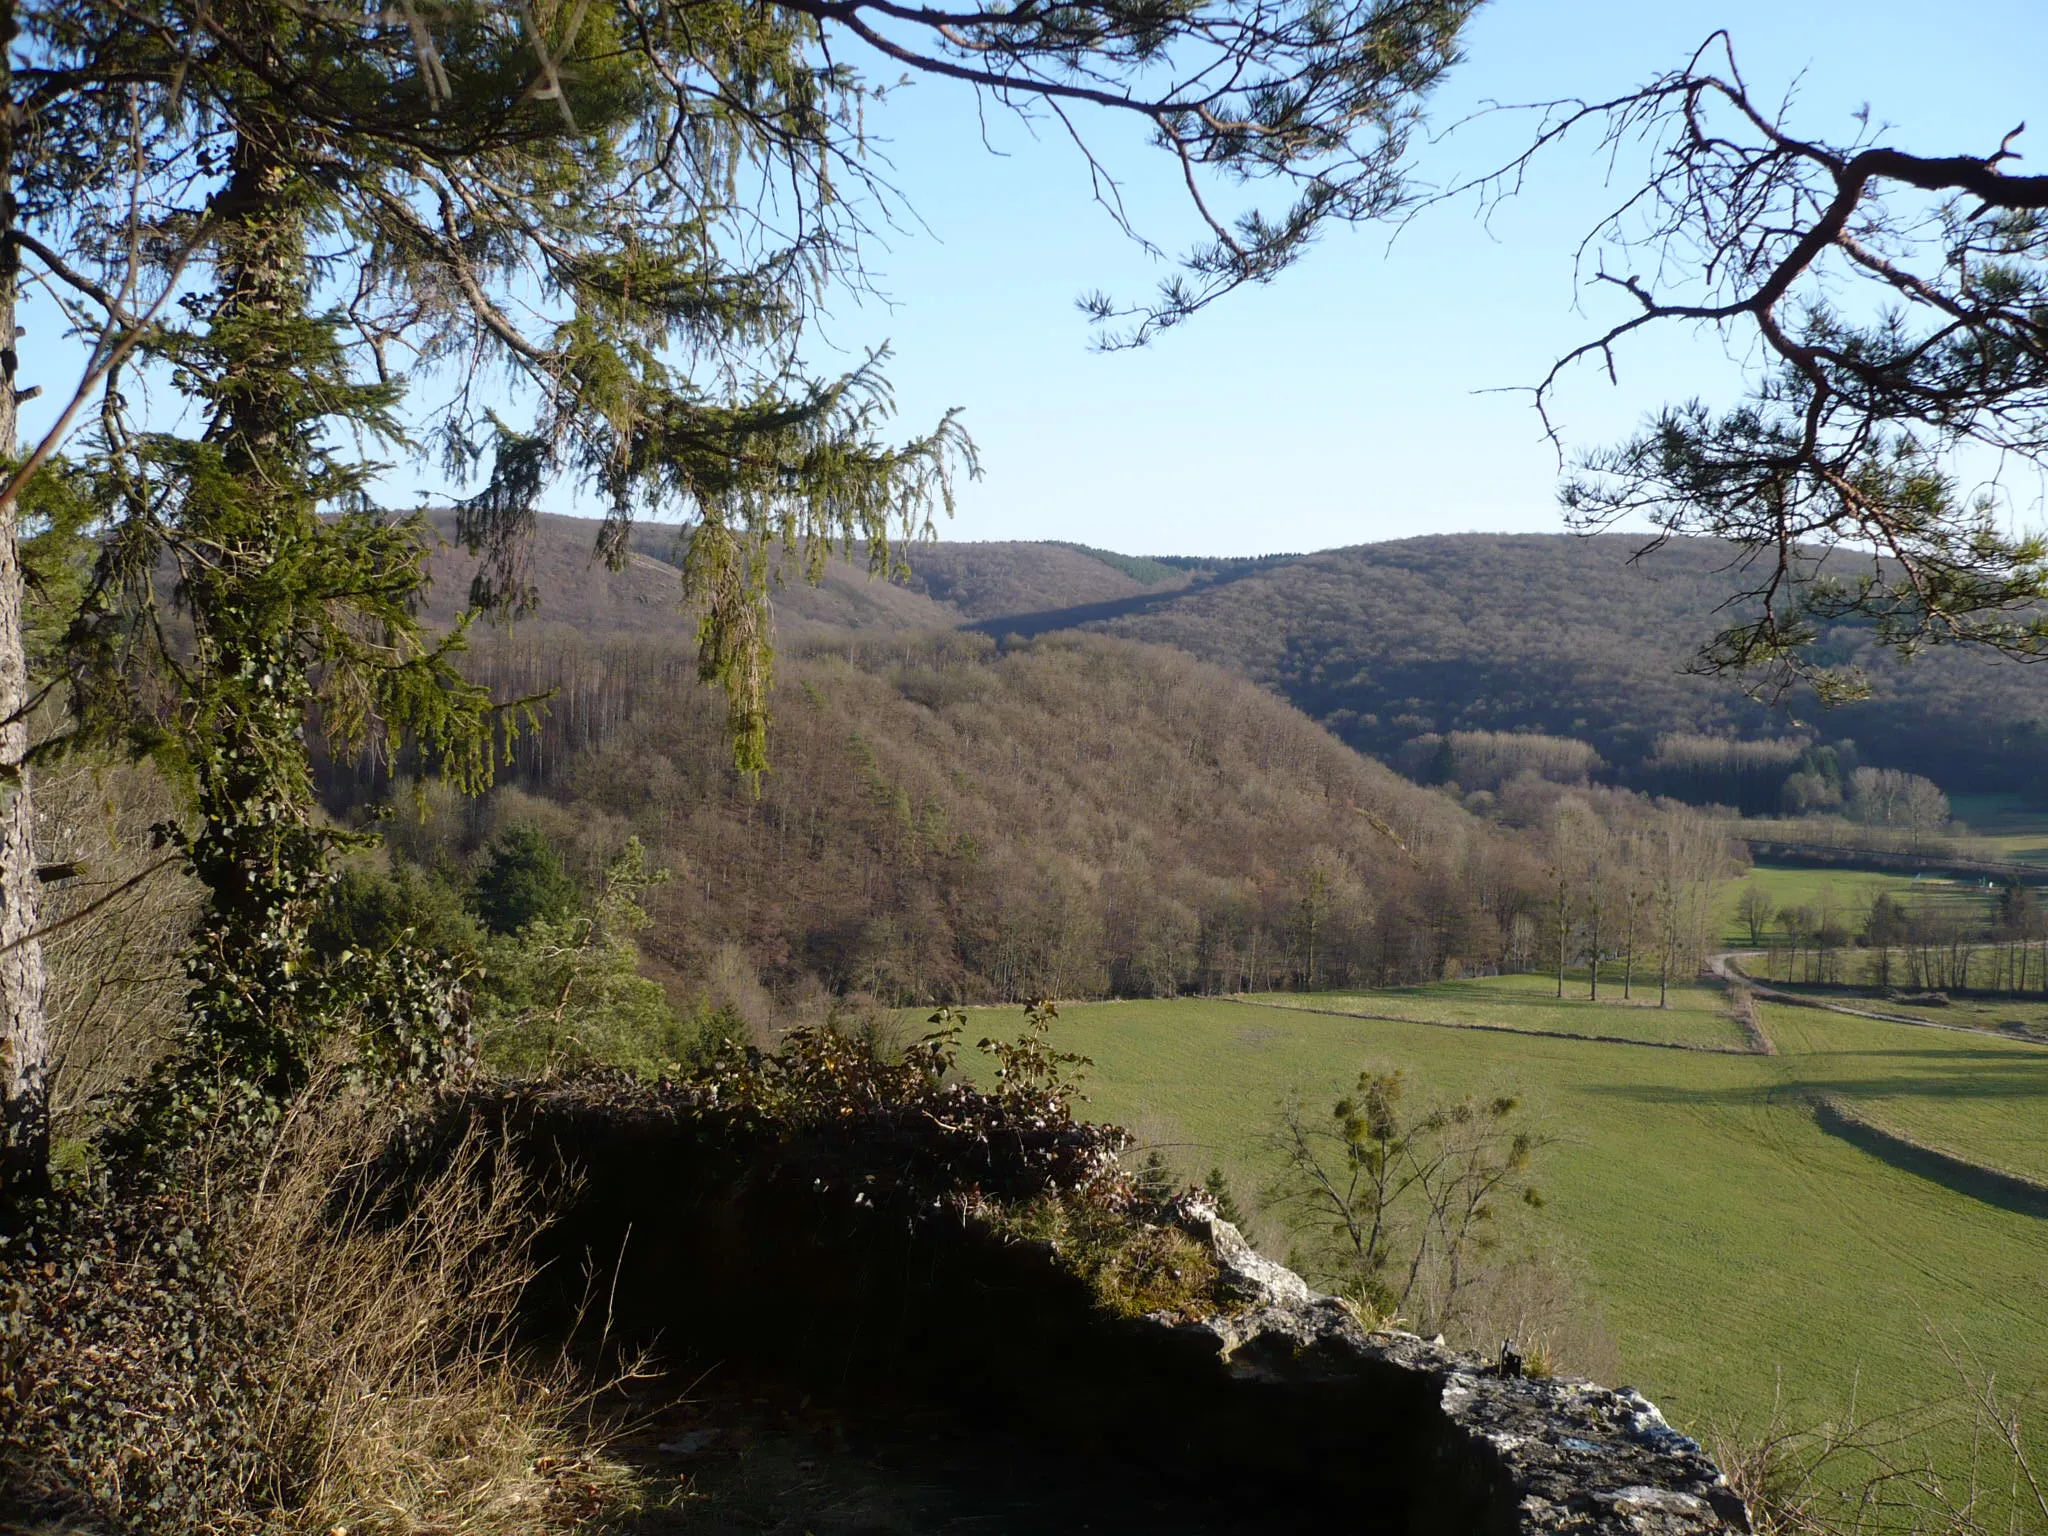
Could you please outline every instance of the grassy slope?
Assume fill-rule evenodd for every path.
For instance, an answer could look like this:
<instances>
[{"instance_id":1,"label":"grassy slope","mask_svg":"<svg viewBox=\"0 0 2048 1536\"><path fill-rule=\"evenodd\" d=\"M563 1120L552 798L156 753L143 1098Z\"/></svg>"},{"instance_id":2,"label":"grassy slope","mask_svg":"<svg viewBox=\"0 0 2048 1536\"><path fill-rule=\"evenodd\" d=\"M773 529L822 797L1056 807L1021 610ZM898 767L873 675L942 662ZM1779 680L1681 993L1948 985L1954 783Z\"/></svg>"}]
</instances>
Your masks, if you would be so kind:
<instances>
[{"instance_id":1,"label":"grassy slope","mask_svg":"<svg viewBox=\"0 0 2048 1536\"><path fill-rule=\"evenodd\" d=\"M1333 1098L1366 1063L1405 1067L1429 1093L1516 1088L1568 1138L1550 1153L1551 1220L1583 1258L1621 1348L1625 1372L1686 1425L1766 1412L1781 1376L1794 1412L1841 1413L1854 1393L1864 1407L1940 1397L1955 1385L1930 1325L1961 1333L2008 1388L2041 1387L2048 1354L2048 1222L1994 1208L1892 1167L1815 1127L1802 1091L1823 1086L1868 1103L1889 1123L2027 1169L2048 1161L2040 1111L2048 1092L2048 1050L1782 1008L1764 1010L1784 1053L1774 1058L1717 1055L1363 1020L1217 1001L1080 1005L1066 1011L1060 1040L1095 1058L1092 1113L1137 1125L1192 1170L1219 1159L1257 1169L1256 1137L1284 1093Z\"/></svg>"},{"instance_id":2,"label":"grassy slope","mask_svg":"<svg viewBox=\"0 0 2048 1536\"><path fill-rule=\"evenodd\" d=\"M1964 1157L2038 1179L2048 1179L2048 1116L2042 1113L2048 1090L2048 1048L1951 1033L1907 1035L1896 1026L1802 1009L1774 1009L1771 1028L1782 1053L1795 1056L1801 1083L1838 1094L1881 1125Z\"/></svg>"},{"instance_id":3,"label":"grassy slope","mask_svg":"<svg viewBox=\"0 0 2048 1536\"><path fill-rule=\"evenodd\" d=\"M1953 795L1952 808L1955 815L1969 825L1973 834L1967 841L1987 857L2034 863L2048 863L2048 808L2021 796L2010 794Z\"/></svg>"},{"instance_id":4,"label":"grassy slope","mask_svg":"<svg viewBox=\"0 0 2048 1536\"><path fill-rule=\"evenodd\" d=\"M2048 1002L2035 993L2019 1000L2008 996L1956 997L1944 1005L1894 1000L1869 987L1822 987L1766 981L1768 985L1785 992L1851 1008L1911 1018L1938 1025L1961 1027L1996 1033L2012 1025L2048 1037ZM2040 961L2035 957L2030 986L2039 983ZM1742 962L1763 981L1752 958Z\"/></svg>"}]
</instances>

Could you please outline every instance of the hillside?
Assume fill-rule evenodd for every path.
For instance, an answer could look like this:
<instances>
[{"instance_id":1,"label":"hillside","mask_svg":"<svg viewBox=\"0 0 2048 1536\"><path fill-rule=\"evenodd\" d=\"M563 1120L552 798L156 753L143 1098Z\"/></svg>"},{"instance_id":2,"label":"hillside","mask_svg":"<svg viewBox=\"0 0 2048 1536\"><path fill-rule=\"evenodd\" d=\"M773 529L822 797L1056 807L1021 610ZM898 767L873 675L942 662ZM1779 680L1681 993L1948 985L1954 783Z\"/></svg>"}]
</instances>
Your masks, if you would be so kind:
<instances>
[{"instance_id":1,"label":"hillside","mask_svg":"<svg viewBox=\"0 0 2048 1536\"><path fill-rule=\"evenodd\" d=\"M1874 689L1869 701L1821 712L1809 698L1775 710L1746 697L1735 680L1688 674L1696 647L1725 621L1717 610L1735 587L1725 548L1701 541L1678 542L1635 564L1636 538L1470 535L1407 540L1324 553L1205 589L1100 626L1235 665L1283 694L1363 750L1390 758L1415 737L1456 730L1536 731L1588 741L1625 781L1658 788L1647 768L1659 738L1677 733L1854 740L1865 760L1922 773L1955 790L2036 789L2048 740L2048 669L1938 649L1906 665L1873 647L1867 629L1836 625L1821 642L1822 659L1864 666Z\"/></svg>"},{"instance_id":2,"label":"hillside","mask_svg":"<svg viewBox=\"0 0 2048 1536\"><path fill-rule=\"evenodd\" d=\"M1105 605L1166 598L1263 564L1255 561L1161 561L1054 543L1002 542L930 542L903 549L910 570L889 581L871 577L864 565L835 561L815 589L791 573L773 598L779 629L786 641L826 629L922 629L1017 620L1022 630L1045 630L1045 617ZM596 520L543 514L525 556L527 574L540 595L539 621L571 624L587 632L654 633L691 628L676 611L677 531L670 525L640 525L632 532L630 565L615 573L591 558L599 526ZM439 623L450 623L464 602L477 561L450 543L436 552L429 615ZM454 516L443 511L430 519L444 541L452 539Z\"/></svg>"},{"instance_id":3,"label":"hillside","mask_svg":"<svg viewBox=\"0 0 2048 1536\"><path fill-rule=\"evenodd\" d=\"M1435 977L1450 959L1496 963L1539 882L1525 852L1506 834L1346 747L1270 692L1183 653L1105 636L1066 636L1005 648L974 634L840 638L788 646L776 674L773 768L755 789L733 772L720 699L695 681L694 648L677 637L619 636L595 642L562 625L481 636L469 665L503 697L557 689L541 729L525 737L499 792L477 804L435 791L428 823L401 816L387 830L393 846L425 867L469 860L503 827L534 825L592 876L634 835L675 878L653 891L644 952L680 996L745 997L760 982L787 1002L822 988L901 1001L1232 990L1306 980L1356 984ZM337 809L373 788L357 778L338 787Z\"/></svg>"},{"instance_id":4,"label":"hillside","mask_svg":"<svg viewBox=\"0 0 2048 1536\"><path fill-rule=\"evenodd\" d=\"M1410 539L1260 562L1164 563L1053 544L936 542L907 549L912 574L901 584L871 579L863 569L835 564L820 589L789 581L774 598L784 643L843 629L894 632L970 626L1002 638L1085 628L1174 647L1252 678L1327 725L1353 747L1427 776L1429 738L1456 731L1538 733L1587 742L1599 756L1596 775L1649 790L1712 798L1712 791L1656 762L1660 739L1699 734L1785 744L1771 750L1778 780L1796 765L1801 742L1852 742L1861 761L1927 775L1951 791L2038 792L2048 740L2048 669L1937 648L1908 664L1873 649L1866 630L1837 625L1821 644L1823 659L1865 665L1874 689L1870 700L1824 712L1807 699L1774 709L1748 698L1734 679L1690 675L1694 649L1724 622L1717 611L1735 586L1724 547L1680 540L1637 562L1638 539L1626 536L1466 535ZM545 517L532 557L545 621L570 623L586 634L690 632L674 601L673 536L665 529L641 529L629 570L610 574L589 562L593 523ZM467 584L467 559L451 553L435 597L436 616L449 617Z\"/></svg>"},{"instance_id":5,"label":"hillside","mask_svg":"<svg viewBox=\"0 0 2048 1536\"><path fill-rule=\"evenodd\" d=\"M599 524L589 519L542 515L526 555L527 575L540 595L535 623L570 625L584 634L693 635L695 619L678 611L680 573L675 564L675 530L662 526L636 528L629 565L611 572L591 555ZM825 629L911 630L953 627L962 621L960 611L900 584L870 578L864 569L836 562L815 589L798 578L785 583L773 599L779 633L786 642ZM434 553L427 616L438 624L449 625L464 605L477 562L458 546L446 545ZM440 514L432 520L444 539L452 537L453 515Z\"/></svg>"}]
</instances>

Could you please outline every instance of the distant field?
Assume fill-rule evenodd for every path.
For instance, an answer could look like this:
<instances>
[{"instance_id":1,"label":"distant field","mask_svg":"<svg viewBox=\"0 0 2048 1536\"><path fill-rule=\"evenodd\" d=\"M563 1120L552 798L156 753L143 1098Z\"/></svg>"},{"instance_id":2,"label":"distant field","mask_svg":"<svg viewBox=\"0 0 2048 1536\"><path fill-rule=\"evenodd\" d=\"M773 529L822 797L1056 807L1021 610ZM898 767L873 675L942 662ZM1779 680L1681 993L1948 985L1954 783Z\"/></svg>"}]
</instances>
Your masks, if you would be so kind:
<instances>
[{"instance_id":1,"label":"distant field","mask_svg":"<svg viewBox=\"0 0 2048 1536\"><path fill-rule=\"evenodd\" d=\"M1758 864L1741 879L1728 883L1720 896L1723 941L1730 946L1748 946L1749 930L1736 914L1742 888L1752 882L1761 885L1778 909L1803 905L1819 912L1824 908L1843 917L1851 931L1858 929L1874 895L1883 890L1905 904L1962 908L1975 917L1990 912L1996 894L1978 885L1886 873L1790 867ZM1773 923L1771 938L1782 937Z\"/></svg>"},{"instance_id":2,"label":"distant field","mask_svg":"<svg viewBox=\"0 0 2048 1536\"><path fill-rule=\"evenodd\" d=\"M1966 843L1982 850L1987 857L2048 864L2048 808L2014 794L1951 796L1952 813L1970 827L1972 835Z\"/></svg>"},{"instance_id":3,"label":"distant field","mask_svg":"<svg viewBox=\"0 0 2048 1536\"><path fill-rule=\"evenodd\" d=\"M1766 1414L1781 1383L1791 1412L1806 1417L1940 1398L1955 1386L1931 1328L1961 1336L2008 1391L2048 1386L2048 1221L2001 1208L1899 1168L1816 1126L1805 1093L1832 1091L1890 1127L2015 1170L2048 1172L2048 1049L1776 1006L1762 1012L1782 1054L1764 1057L1670 1050L1311 1013L1292 1007L1205 1000L1070 1005L1056 1029L1059 1043L1094 1057L1090 1113L1132 1125L1192 1174L1220 1161L1238 1170L1247 1194L1265 1165L1257 1140L1284 1094L1333 1100L1366 1065L1404 1068L1426 1094L1518 1090L1566 1140L1547 1154L1548 1219L1579 1256L1620 1347L1624 1377L1652 1394L1681 1426ZM1648 1011L1613 1005L1561 1009L1541 997L1537 977L1317 999L1356 1010L1609 1034L1644 1028ZM1691 988L1674 1027L1711 1034L1716 1010ZM998 1024L996 1010L980 1011L975 1028ZM1616 1027L1584 1030L1595 1015Z\"/></svg>"},{"instance_id":4,"label":"distant field","mask_svg":"<svg viewBox=\"0 0 2048 1536\"><path fill-rule=\"evenodd\" d=\"M2000 1032L2009 1025L2048 1036L2048 1001L2035 994L2021 999L1998 997L1954 997L1945 1005L1897 1001L1884 997L1874 989L1804 986L1770 981L1771 986L1819 1001L1918 1019L1929 1023ZM2039 954L2034 959L2035 986L2039 984Z\"/></svg>"}]
</instances>

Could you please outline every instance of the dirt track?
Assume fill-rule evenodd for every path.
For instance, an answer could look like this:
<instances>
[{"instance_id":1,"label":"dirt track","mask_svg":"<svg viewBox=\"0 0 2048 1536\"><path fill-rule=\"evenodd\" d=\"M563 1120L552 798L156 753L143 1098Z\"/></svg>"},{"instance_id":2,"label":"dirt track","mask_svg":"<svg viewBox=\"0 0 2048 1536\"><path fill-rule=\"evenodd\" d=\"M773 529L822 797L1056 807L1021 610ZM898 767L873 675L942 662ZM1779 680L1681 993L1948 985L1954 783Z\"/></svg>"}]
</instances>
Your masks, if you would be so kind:
<instances>
[{"instance_id":1,"label":"dirt track","mask_svg":"<svg viewBox=\"0 0 2048 1536\"><path fill-rule=\"evenodd\" d=\"M1873 1020L2048 1047L2048 1042L2017 1035L1833 1003L1782 990L1751 978L1733 963L1760 950L1716 952L1708 957L1708 970L1725 983L1747 986L1758 998L1785 1005L1810 1008Z\"/></svg>"}]
</instances>

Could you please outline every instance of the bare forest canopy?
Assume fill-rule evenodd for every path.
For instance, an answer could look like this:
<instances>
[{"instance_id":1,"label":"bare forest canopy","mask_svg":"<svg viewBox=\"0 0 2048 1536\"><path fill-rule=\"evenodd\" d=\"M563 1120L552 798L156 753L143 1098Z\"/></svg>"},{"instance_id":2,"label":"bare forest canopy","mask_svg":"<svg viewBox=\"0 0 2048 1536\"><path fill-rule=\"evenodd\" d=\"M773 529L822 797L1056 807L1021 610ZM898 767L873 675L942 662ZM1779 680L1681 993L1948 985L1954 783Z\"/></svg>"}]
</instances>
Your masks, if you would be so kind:
<instances>
[{"instance_id":1,"label":"bare forest canopy","mask_svg":"<svg viewBox=\"0 0 2048 1536\"><path fill-rule=\"evenodd\" d=\"M1868 700L1825 708L1809 697L1775 708L1747 697L1736 678L1689 673L1698 646L1728 620L1722 606L1745 582L1726 545L1678 538L1639 562L1633 536L1463 535L1409 539L1312 554L1241 560L1132 556L1058 543L932 543L909 548L909 574L887 585L839 563L815 591L794 578L775 596L777 628L786 643L841 628L895 631L971 626L1002 639L1083 628L1169 645L1242 674L1281 695L1350 744L1420 780L1491 790L1517 770L1502 759L1454 761L1446 742L1494 732L1559 739L1515 744L1511 753L1544 778L1602 782L1763 815L1783 811L1786 780L1810 766L1807 748L1849 742L1837 765L1844 778L1857 763L1921 774L1951 792L2039 792L2048 737L2048 669L1961 648L1933 648L1906 662L1880 648L1867 624L1835 623L1815 650L1823 665L1861 665L1872 687ZM548 517L533 550L543 618L591 633L687 631L675 606L674 531L645 526L635 534L636 565L616 574L590 563L591 523ZM436 590L438 616L451 618L467 576L451 569Z\"/></svg>"},{"instance_id":2,"label":"bare forest canopy","mask_svg":"<svg viewBox=\"0 0 2048 1536\"><path fill-rule=\"evenodd\" d=\"M759 1019L757 980L797 1007L819 987L897 1001L1206 992L1282 986L1383 984L1437 978L1450 963L1494 966L1543 890L1538 858L1505 833L1351 750L1266 690L1181 653L1104 636L1057 637L1005 650L980 634L849 635L787 645L775 672L773 765L754 794L729 761L719 700L697 683L694 648L678 637L622 635L592 640L570 625L534 624L478 641L472 674L502 695L555 686L557 697L493 797L471 802L430 789L424 824L402 813L387 826L394 854L425 866L474 863L508 826L535 827L588 878L632 835L672 877L650 890L643 953L658 978ZM334 785L337 801L383 791L358 775Z\"/></svg>"}]
</instances>

